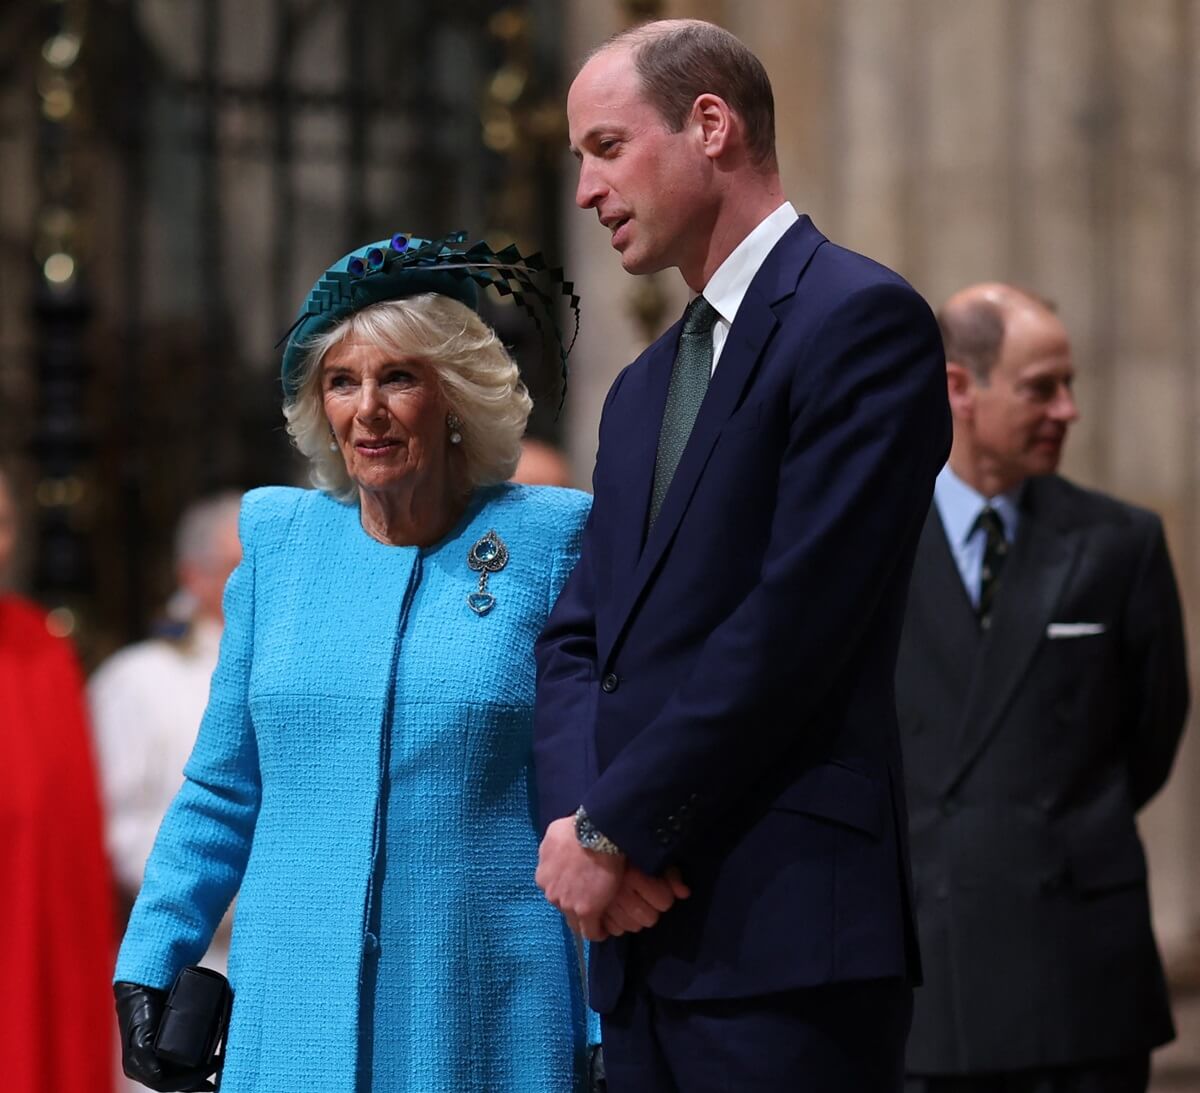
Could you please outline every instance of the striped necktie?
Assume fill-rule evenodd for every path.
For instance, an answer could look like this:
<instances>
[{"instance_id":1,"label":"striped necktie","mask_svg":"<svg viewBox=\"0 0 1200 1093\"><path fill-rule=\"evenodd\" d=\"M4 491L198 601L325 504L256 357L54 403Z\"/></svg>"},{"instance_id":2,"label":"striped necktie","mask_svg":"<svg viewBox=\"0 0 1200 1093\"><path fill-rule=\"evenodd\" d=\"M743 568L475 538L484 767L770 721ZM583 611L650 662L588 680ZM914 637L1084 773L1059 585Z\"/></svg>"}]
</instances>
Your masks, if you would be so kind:
<instances>
[{"instance_id":1,"label":"striped necktie","mask_svg":"<svg viewBox=\"0 0 1200 1093\"><path fill-rule=\"evenodd\" d=\"M985 545L980 574L980 587L977 613L981 627L987 629L990 625L994 600L1008 550L1003 523L998 513L986 504L977 517L972 531L982 528L985 534Z\"/></svg>"}]
</instances>

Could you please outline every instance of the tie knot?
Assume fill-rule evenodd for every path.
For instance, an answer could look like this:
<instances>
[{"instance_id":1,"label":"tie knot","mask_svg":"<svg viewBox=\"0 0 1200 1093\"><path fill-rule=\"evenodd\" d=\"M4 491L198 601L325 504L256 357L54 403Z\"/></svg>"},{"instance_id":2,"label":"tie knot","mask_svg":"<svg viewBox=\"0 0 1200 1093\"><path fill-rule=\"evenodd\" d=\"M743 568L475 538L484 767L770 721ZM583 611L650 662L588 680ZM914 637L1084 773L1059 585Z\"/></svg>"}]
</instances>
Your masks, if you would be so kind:
<instances>
[{"instance_id":1,"label":"tie knot","mask_svg":"<svg viewBox=\"0 0 1200 1093\"><path fill-rule=\"evenodd\" d=\"M685 311L681 336L685 337L710 334L716 321L720 316L714 307L701 295L697 295L688 305Z\"/></svg>"},{"instance_id":2,"label":"tie knot","mask_svg":"<svg viewBox=\"0 0 1200 1093\"><path fill-rule=\"evenodd\" d=\"M989 540L1005 539L1005 531L1003 522L998 512L989 505L985 505L980 511L971 531L982 529Z\"/></svg>"}]
</instances>

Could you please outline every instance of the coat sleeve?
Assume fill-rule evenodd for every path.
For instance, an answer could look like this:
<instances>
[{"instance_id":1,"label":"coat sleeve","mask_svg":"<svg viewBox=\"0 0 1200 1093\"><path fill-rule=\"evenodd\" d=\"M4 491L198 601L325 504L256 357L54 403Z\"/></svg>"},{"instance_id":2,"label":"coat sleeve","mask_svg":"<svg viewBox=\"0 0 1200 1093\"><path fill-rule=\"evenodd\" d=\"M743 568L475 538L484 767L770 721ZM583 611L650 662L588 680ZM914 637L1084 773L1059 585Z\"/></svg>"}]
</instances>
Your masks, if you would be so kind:
<instances>
[{"instance_id":1,"label":"coat sleeve","mask_svg":"<svg viewBox=\"0 0 1200 1093\"><path fill-rule=\"evenodd\" d=\"M916 540L930 501L933 481L949 450L950 427L940 335L928 307L910 287L880 282L851 294L832 309L804 353L797 349L797 369L816 369L810 380L793 383L790 430L780 468L770 535L758 582L738 607L707 635L689 673L653 720L621 751L586 794L582 802L596 825L643 869L658 873L753 789L802 740L849 660L856 655L883 599L908 580L898 569ZM681 807L695 815L687 835L664 846L654 834Z\"/></svg>"},{"instance_id":2,"label":"coat sleeve","mask_svg":"<svg viewBox=\"0 0 1200 1093\"><path fill-rule=\"evenodd\" d=\"M534 721L534 753L538 792L538 818L542 833L552 821L575 812L594 776L592 729L597 652L593 513L590 509L579 539L571 544L570 568L559 567L565 582L536 646L537 686ZM623 371L611 387L605 402L606 413L624 377Z\"/></svg>"},{"instance_id":3,"label":"coat sleeve","mask_svg":"<svg viewBox=\"0 0 1200 1093\"><path fill-rule=\"evenodd\" d=\"M1128 743L1129 786L1135 808L1140 809L1163 787L1174 761L1189 705L1186 651L1180 600L1160 519L1154 517L1129 599L1124 654L1128 667L1130 713L1127 720L1131 727Z\"/></svg>"},{"instance_id":4,"label":"coat sleeve","mask_svg":"<svg viewBox=\"0 0 1200 1093\"><path fill-rule=\"evenodd\" d=\"M225 627L209 700L193 751L184 771L184 782L160 827L119 955L115 979L168 988L181 968L200 959L240 884L247 862L261 798L258 752L248 706L254 628L256 537L252 493L243 506L241 526L244 559L228 580L224 598Z\"/></svg>"},{"instance_id":5,"label":"coat sleeve","mask_svg":"<svg viewBox=\"0 0 1200 1093\"><path fill-rule=\"evenodd\" d=\"M537 776L539 821L542 832L556 819L574 812L590 782L589 736L592 681L595 675L596 643L594 605L594 577L587 546L590 533L584 529L582 556L569 577L537 645L537 690L534 725L534 759Z\"/></svg>"}]
</instances>

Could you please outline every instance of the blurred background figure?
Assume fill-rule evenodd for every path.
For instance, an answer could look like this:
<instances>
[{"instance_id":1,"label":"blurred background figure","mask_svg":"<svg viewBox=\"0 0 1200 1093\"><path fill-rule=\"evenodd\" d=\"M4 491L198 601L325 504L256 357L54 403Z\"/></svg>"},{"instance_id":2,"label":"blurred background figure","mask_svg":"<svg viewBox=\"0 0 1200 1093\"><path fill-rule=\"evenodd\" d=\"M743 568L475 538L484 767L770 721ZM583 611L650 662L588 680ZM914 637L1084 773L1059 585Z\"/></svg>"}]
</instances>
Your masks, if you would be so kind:
<instances>
[{"instance_id":1,"label":"blurred background figure","mask_svg":"<svg viewBox=\"0 0 1200 1093\"><path fill-rule=\"evenodd\" d=\"M1078 486L1056 473L1068 432L1077 419L1072 348L1065 326L1045 302L1009 285L984 283L956 292L939 313L955 437L918 548L897 669L897 704L903 744L924 985L917 993L908 1050L909 1093L1144 1093L1151 1049L1174 1037L1163 973L1151 926L1147 868L1135 816L1161 789L1172 767L1188 705L1187 664L1179 599L1160 517L1150 511Z\"/></svg>"},{"instance_id":2,"label":"blurred background figure","mask_svg":"<svg viewBox=\"0 0 1200 1093\"><path fill-rule=\"evenodd\" d=\"M545 441L527 436L521 441L521 454L511 481L529 485L545 485L568 487L572 485L569 463L561 450Z\"/></svg>"},{"instance_id":3,"label":"blurred background figure","mask_svg":"<svg viewBox=\"0 0 1200 1093\"><path fill-rule=\"evenodd\" d=\"M8 478L0 471L0 814L0 873L6 889L0 904L0 964L4 988L0 1006L0 1086L8 1093L101 1093L111 1090L110 980L113 941L111 888L103 848L101 816L85 712L82 677L69 642L51 632L53 622L37 605L4 590L17 539L16 507Z\"/></svg>"},{"instance_id":4,"label":"blurred background figure","mask_svg":"<svg viewBox=\"0 0 1200 1093\"><path fill-rule=\"evenodd\" d=\"M182 771L194 743L207 700L211 675L216 664L223 625L222 598L226 581L242 557L237 524L242 495L232 491L209 496L190 505L179 520L175 546L176 590L168 605L168 618L153 638L124 648L103 662L91 678L88 687L106 815L106 839L124 918L128 913L142 883L143 869L163 815L183 781ZM216 936L203 963L224 972L228 955L228 917Z\"/></svg>"}]
</instances>

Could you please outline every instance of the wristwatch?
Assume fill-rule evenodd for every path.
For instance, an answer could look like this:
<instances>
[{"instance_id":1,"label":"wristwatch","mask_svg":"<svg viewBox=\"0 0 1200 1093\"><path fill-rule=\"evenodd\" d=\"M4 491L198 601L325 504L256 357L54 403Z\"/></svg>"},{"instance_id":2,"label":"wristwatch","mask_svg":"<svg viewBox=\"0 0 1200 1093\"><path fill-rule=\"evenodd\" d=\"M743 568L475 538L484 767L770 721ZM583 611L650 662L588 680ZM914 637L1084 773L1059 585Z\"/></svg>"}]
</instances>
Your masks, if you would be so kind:
<instances>
[{"instance_id":1,"label":"wristwatch","mask_svg":"<svg viewBox=\"0 0 1200 1093\"><path fill-rule=\"evenodd\" d=\"M594 825L581 804L574 816L576 836L581 846L586 849L600 854L613 855L622 854L620 848Z\"/></svg>"}]
</instances>

